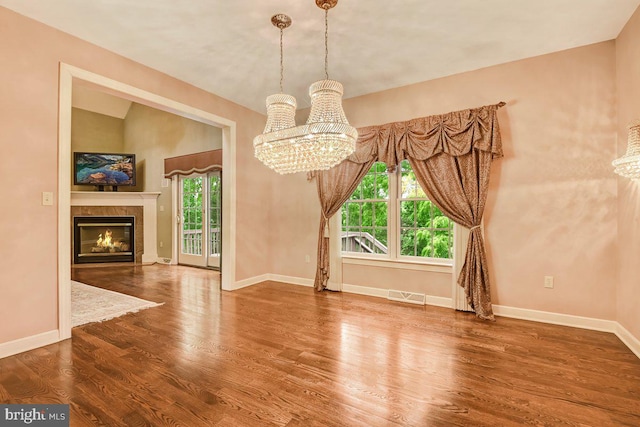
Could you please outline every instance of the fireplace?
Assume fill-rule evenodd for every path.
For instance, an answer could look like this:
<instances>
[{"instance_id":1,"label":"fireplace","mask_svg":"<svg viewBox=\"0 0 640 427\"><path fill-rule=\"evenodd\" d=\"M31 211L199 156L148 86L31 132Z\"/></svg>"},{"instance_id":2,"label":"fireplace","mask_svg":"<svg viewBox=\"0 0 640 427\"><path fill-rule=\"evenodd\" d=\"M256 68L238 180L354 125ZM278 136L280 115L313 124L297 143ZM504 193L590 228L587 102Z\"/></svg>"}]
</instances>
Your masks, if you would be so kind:
<instances>
[{"instance_id":1,"label":"fireplace","mask_svg":"<svg viewBox=\"0 0 640 427\"><path fill-rule=\"evenodd\" d=\"M135 218L131 216L76 216L73 222L74 249L73 254L75 264L90 263L123 262L135 262L135 240L134 236L135 230Z\"/></svg>"}]
</instances>

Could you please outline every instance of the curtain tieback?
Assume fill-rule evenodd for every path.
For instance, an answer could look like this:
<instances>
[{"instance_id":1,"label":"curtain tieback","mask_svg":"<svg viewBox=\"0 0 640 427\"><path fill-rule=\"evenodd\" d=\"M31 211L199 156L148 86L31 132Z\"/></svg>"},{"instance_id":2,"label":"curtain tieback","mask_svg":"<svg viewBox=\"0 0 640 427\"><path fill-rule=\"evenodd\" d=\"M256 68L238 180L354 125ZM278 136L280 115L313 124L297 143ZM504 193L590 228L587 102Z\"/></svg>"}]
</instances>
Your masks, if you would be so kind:
<instances>
[{"instance_id":1,"label":"curtain tieback","mask_svg":"<svg viewBox=\"0 0 640 427\"><path fill-rule=\"evenodd\" d=\"M475 230L476 229L480 229L481 227L481 225L478 225L474 226L469 229L470 231L471 232Z\"/></svg>"},{"instance_id":2,"label":"curtain tieback","mask_svg":"<svg viewBox=\"0 0 640 427\"><path fill-rule=\"evenodd\" d=\"M325 221L324 232L324 234L323 232L325 238L329 238L330 236L330 231L329 220L326 215L324 211L325 210L321 210L322 215Z\"/></svg>"}]
</instances>

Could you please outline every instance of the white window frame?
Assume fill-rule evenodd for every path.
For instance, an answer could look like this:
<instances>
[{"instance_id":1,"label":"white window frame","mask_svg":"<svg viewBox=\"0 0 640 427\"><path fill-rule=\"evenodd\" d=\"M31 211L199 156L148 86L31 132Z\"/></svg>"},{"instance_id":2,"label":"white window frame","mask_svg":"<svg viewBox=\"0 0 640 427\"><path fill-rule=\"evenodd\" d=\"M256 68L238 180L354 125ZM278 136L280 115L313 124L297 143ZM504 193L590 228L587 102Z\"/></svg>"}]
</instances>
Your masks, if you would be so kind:
<instances>
[{"instance_id":1,"label":"white window frame","mask_svg":"<svg viewBox=\"0 0 640 427\"><path fill-rule=\"evenodd\" d=\"M400 206L401 201L411 199L400 199L401 193L401 168L399 164L394 173L387 173L389 197L387 201L387 254L373 254L357 252L340 251L340 256L345 264L376 265L382 263L386 266L416 270L450 272L454 262L452 257L448 259L440 258L400 255L401 241ZM340 231L337 236L341 241L340 234L342 228L342 211L338 217L337 225ZM457 227L453 228L453 241L455 242ZM372 201L367 199L361 202ZM377 199L373 201L381 201Z\"/></svg>"}]
</instances>

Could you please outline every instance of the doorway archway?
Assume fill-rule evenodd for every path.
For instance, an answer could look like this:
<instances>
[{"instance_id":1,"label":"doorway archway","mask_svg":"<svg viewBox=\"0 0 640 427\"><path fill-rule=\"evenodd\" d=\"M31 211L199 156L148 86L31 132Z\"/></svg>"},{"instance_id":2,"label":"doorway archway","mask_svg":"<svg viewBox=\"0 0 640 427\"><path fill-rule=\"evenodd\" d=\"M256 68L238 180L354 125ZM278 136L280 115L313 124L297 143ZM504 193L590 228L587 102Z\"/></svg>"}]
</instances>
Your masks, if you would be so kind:
<instances>
[{"instance_id":1,"label":"doorway archway","mask_svg":"<svg viewBox=\"0 0 640 427\"><path fill-rule=\"evenodd\" d=\"M222 258L222 289L231 290L235 282L235 238L236 206L235 201L236 169L235 165L236 153L236 122L196 108L91 72L66 64L61 62L59 77L58 189L58 331L60 340L71 338L71 235L69 223L70 219L71 163L71 126L72 94L74 84L88 85L100 90L132 101L217 127L222 129L223 162L230 166L223 170L222 252L230 255Z\"/></svg>"}]
</instances>

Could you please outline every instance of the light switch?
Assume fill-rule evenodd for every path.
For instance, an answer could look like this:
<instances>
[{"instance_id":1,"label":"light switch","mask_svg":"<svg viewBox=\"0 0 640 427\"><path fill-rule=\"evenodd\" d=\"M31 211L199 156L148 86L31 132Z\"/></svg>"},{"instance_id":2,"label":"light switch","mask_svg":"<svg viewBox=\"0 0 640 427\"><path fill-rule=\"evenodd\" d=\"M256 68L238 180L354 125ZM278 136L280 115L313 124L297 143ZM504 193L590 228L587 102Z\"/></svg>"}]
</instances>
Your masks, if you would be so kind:
<instances>
[{"instance_id":1,"label":"light switch","mask_svg":"<svg viewBox=\"0 0 640 427\"><path fill-rule=\"evenodd\" d=\"M42 195L42 205L45 206L52 206L53 204L53 192L43 192Z\"/></svg>"}]
</instances>

